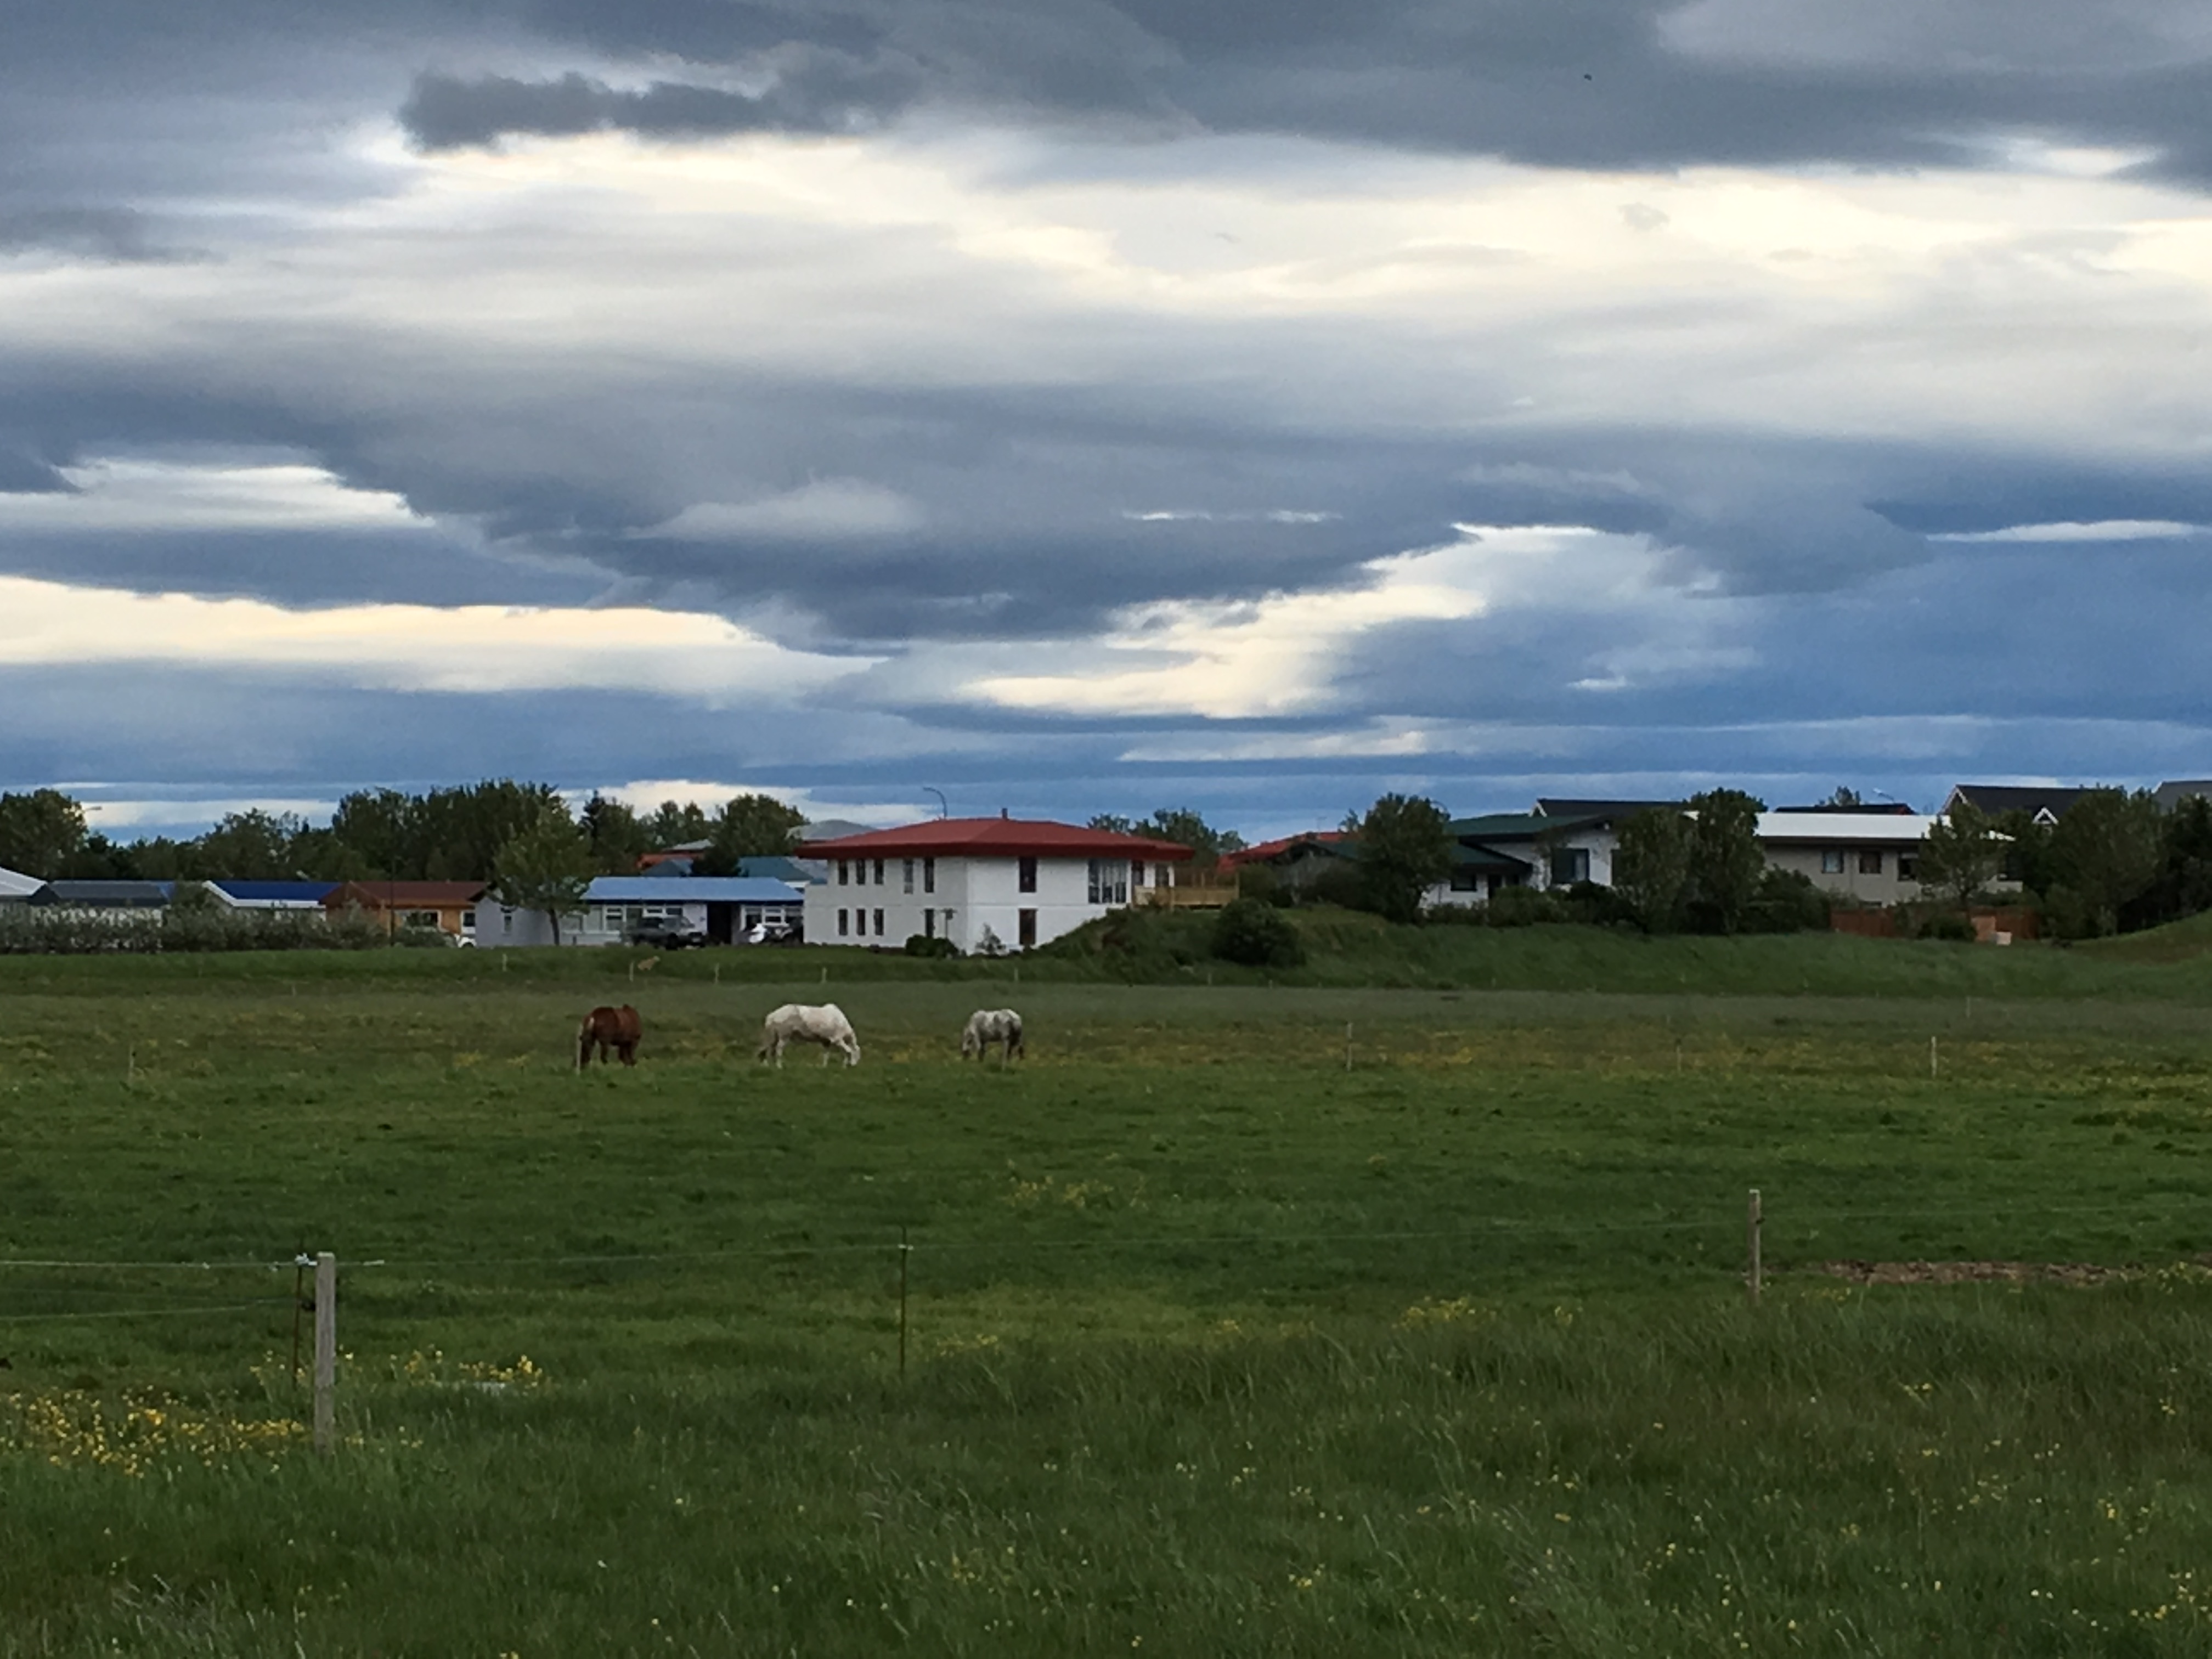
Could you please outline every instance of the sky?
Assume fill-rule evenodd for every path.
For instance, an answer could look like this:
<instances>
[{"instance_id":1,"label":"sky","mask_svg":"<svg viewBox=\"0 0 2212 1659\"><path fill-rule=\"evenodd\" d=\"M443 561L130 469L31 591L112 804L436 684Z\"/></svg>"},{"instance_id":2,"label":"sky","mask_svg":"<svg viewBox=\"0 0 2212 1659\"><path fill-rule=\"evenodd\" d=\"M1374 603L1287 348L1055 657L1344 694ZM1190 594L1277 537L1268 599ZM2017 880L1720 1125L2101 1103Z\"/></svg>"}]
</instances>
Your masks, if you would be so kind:
<instances>
[{"instance_id":1,"label":"sky","mask_svg":"<svg viewBox=\"0 0 2212 1659\"><path fill-rule=\"evenodd\" d=\"M765 788L816 814L888 823L939 810L1072 817L1189 805L1253 837L1334 823L1388 790L1426 793L1455 811L1521 809L1539 794L1659 798L1726 784L1791 805L1845 787L1932 809L1954 781L2149 783L2212 775L2212 9L2190 0L86 0L0 4L0 788L69 787L112 835L191 830L245 805L318 815L347 789L515 776L650 803Z\"/></svg>"}]
</instances>

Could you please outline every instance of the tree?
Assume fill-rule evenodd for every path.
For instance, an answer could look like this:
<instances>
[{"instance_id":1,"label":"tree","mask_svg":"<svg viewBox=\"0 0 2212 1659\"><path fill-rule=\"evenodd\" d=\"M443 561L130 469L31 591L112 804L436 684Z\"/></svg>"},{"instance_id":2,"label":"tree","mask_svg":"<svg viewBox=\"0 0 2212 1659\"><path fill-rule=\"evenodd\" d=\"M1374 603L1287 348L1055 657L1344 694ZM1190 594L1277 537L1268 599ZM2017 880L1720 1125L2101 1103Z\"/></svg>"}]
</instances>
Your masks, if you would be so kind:
<instances>
[{"instance_id":1,"label":"tree","mask_svg":"<svg viewBox=\"0 0 2212 1659\"><path fill-rule=\"evenodd\" d=\"M307 828L303 819L293 814L271 814L258 808L228 814L198 841L196 862L204 879L289 880L297 872L292 848Z\"/></svg>"},{"instance_id":2,"label":"tree","mask_svg":"<svg viewBox=\"0 0 2212 1659\"><path fill-rule=\"evenodd\" d=\"M797 830L805 822L804 814L768 794L744 793L726 802L711 826L708 848L692 863L694 872L702 875L735 875L743 857L787 854L794 844Z\"/></svg>"},{"instance_id":3,"label":"tree","mask_svg":"<svg viewBox=\"0 0 2212 1659\"><path fill-rule=\"evenodd\" d=\"M86 839L86 818L82 807L75 799L52 788L40 788L27 793L0 794L0 866L47 880L60 877L70 857L79 851Z\"/></svg>"},{"instance_id":4,"label":"tree","mask_svg":"<svg viewBox=\"0 0 2212 1659\"><path fill-rule=\"evenodd\" d=\"M2000 873L2008 879L2019 882L2029 893L2046 894L2057 879L2051 863L2051 826L2038 820L2033 813L2023 808L2012 808L1994 817L1992 827L2002 840Z\"/></svg>"},{"instance_id":5,"label":"tree","mask_svg":"<svg viewBox=\"0 0 2212 1659\"><path fill-rule=\"evenodd\" d=\"M647 826L627 805L594 792L580 813L581 825L592 846L595 867L604 874L631 873L637 870L641 855L651 849Z\"/></svg>"},{"instance_id":6,"label":"tree","mask_svg":"<svg viewBox=\"0 0 2212 1659\"><path fill-rule=\"evenodd\" d=\"M2097 934L2118 932L2122 908L2149 889L2160 873L2165 851L2163 826L2154 799L2148 791L2131 793L2115 787L2089 789L2074 801L2052 832L2049 859L2057 882L2081 897Z\"/></svg>"},{"instance_id":7,"label":"tree","mask_svg":"<svg viewBox=\"0 0 2212 1659\"><path fill-rule=\"evenodd\" d=\"M1362 820L1359 836L1361 879L1370 907L1391 921L1408 922L1418 920L1425 891L1450 878L1455 849L1444 809L1427 799L1391 793L1378 799Z\"/></svg>"},{"instance_id":8,"label":"tree","mask_svg":"<svg viewBox=\"0 0 2212 1659\"><path fill-rule=\"evenodd\" d=\"M678 802L672 799L663 801L643 823L651 850L665 850L709 838L714 823L708 814L695 802Z\"/></svg>"},{"instance_id":9,"label":"tree","mask_svg":"<svg viewBox=\"0 0 2212 1659\"><path fill-rule=\"evenodd\" d=\"M1838 811L1855 810L1864 806L1864 800L1856 790L1847 786L1838 785L1828 798L1817 805L1824 808Z\"/></svg>"},{"instance_id":10,"label":"tree","mask_svg":"<svg viewBox=\"0 0 2212 1659\"><path fill-rule=\"evenodd\" d=\"M1933 821L1922 843L1918 859L1918 880L1924 888L1936 890L1954 902L1964 912L2003 866L2006 843L1996 834L1989 816L1962 797L1948 814Z\"/></svg>"},{"instance_id":11,"label":"tree","mask_svg":"<svg viewBox=\"0 0 2212 1659\"><path fill-rule=\"evenodd\" d=\"M1692 826L1678 808L1659 807L1639 811L1623 823L1613 862L1613 885L1647 932L1664 932L1678 926L1690 875Z\"/></svg>"},{"instance_id":12,"label":"tree","mask_svg":"<svg viewBox=\"0 0 2212 1659\"><path fill-rule=\"evenodd\" d=\"M1765 804L1740 790L1719 789L1694 795L1685 805L1695 820L1689 836L1688 878L1693 903L1708 926L1725 934L1737 932L1756 897L1766 861L1757 838L1757 818Z\"/></svg>"},{"instance_id":13,"label":"tree","mask_svg":"<svg viewBox=\"0 0 2212 1659\"><path fill-rule=\"evenodd\" d=\"M545 805L535 821L517 833L501 848L495 861L497 895L503 904L547 915L556 945L561 942L561 917L577 912L595 872L589 837L572 822L565 808L556 801Z\"/></svg>"},{"instance_id":14,"label":"tree","mask_svg":"<svg viewBox=\"0 0 2212 1659\"><path fill-rule=\"evenodd\" d=\"M1193 849L1200 866L1211 865L1224 854L1243 848L1247 843L1235 830L1213 828L1196 809L1162 807L1146 818L1133 820L1123 815L1107 813L1097 814L1088 821L1088 828L1170 842Z\"/></svg>"},{"instance_id":15,"label":"tree","mask_svg":"<svg viewBox=\"0 0 2212 1659\"><path fill-rule=\"evenodd\" d=\"M2155 890L2157 917L2161 920L2175 920L2212 909L2212 801L2197 793L2183 797L2164 823L2164 868Z\"/></svg>"}]
</instances>

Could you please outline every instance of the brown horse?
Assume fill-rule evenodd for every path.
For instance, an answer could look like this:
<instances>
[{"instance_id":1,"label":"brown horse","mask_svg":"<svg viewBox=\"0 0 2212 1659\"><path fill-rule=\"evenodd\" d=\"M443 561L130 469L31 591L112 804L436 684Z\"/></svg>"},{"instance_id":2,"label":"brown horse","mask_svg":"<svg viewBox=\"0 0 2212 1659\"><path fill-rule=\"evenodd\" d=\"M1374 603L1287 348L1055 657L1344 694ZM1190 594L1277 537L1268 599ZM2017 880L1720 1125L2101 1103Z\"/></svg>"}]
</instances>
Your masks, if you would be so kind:
<instances>
[{"instance_id":1,"label":"brown horse","mask_svg":"<svg viewBox=\"0 0 2212 1659\"><path fill-rule=\"evenodd\" d=\"M611 1047L625 1066L635 1066L636 1048L641 1036L641 1023L635 1008L626 1005L620 1007L601 1006L592 1009L580 1026L576 1067L580 1072L589 1063L594 1043L598 1045L598 1058L604 1066Z\"/></svg>"}]
</instances>

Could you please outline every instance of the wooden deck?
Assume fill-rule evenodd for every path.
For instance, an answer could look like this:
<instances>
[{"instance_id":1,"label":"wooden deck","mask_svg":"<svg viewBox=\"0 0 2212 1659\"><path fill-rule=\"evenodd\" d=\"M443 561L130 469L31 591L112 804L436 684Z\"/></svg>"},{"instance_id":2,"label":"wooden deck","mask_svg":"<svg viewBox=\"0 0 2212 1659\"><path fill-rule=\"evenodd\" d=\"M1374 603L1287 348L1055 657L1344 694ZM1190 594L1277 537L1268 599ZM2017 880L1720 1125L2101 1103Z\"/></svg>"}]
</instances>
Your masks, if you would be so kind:
<instances>
[{"instance_id":1,"label":"wooden deck","mask_svg":"<svg viewBox=\"0 0 2212 1659\"><path fill-rule=\"evenodd\" d=\"M1168 887L1149 887L1138 890L1141 904L1168 908L1218 908L1224 907L1238 896L1238 889L1234 884L1217 885L1188 885Z\"/></svg>"}]
</instances>

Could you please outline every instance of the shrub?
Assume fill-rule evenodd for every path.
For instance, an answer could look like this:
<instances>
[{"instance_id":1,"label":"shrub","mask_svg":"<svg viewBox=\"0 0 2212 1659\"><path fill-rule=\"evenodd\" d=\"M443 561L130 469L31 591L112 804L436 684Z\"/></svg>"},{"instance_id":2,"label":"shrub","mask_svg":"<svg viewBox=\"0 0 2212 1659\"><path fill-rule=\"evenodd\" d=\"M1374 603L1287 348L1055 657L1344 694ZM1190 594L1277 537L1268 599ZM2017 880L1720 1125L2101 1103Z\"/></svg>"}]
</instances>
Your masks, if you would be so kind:
<instances>
[{"instance_id":1,"label":"shrub","mask_svg":"<svg viewBox=\"0 0 2212 1659\"><path fill-rule=\"evenodd\" d=\"M1253 967L1288 968L1298 966L1306 959L1303 943L1294 925L1278 908L1257 899L1239 897L1223 908L1216 917L1212 942L1212 954L1224 960Z\"/></svg>"},{"instance_id":2,"label":"shrub","mask_svg":"<svg viewBox=\"0 0 2212 1659\"><path fill-rule=\"evenodd\" d=\"M1923 939L1971 944L1975 942L1977 936L1973 924L1968 917L1955 913L1942 912L1931 915L1922 924L1917 936Z\"/></svg>"},{"instance_id":3,"label":"shrub","mask_svg":"<svg viewBox=\"0 0 2212 1659\"><path fill-rule=\"evenodd\" d=\"M1640 921L1636 908L1621 894L1607 886L1587 879L1577 882L1553 896L1565 921L1600 926L1635 925Z\"/></svg>"},{"instance_id":4,"label":"shrub","mask_svg":"<svg viewBox=\"0 0 2212 1659\"><path fill-rule=\"evenodd\" d=\"M903 946L904 953L910 957L926 958L953 958L960 954L957 946L950 938L915 933L907 938Z\"/></svg>"},{"instance_id":5,"label":"shrub","mask_svg":"<svg viewBox=\"0 0 2212 1659\"><path fill-rule=\"evenodd\" d=\"M1745 932L1773 933L1826 930L1831 924L1831 899L1802 872L1770 867L1762 876L1742 924Z\"/></svg>"},{"instance_id":6,"label":"shrub","mask_svg":"<svg viewBox=\"0 0 2212 1659\"><path fill-rule=\"evenodd\" d=\"M1522 886L1508 886L1491 896L1486 908L1489 925L1504 927L1522 927L1565 920L1559 901L1548 891Z\"/></svg>"}]
</instances>

